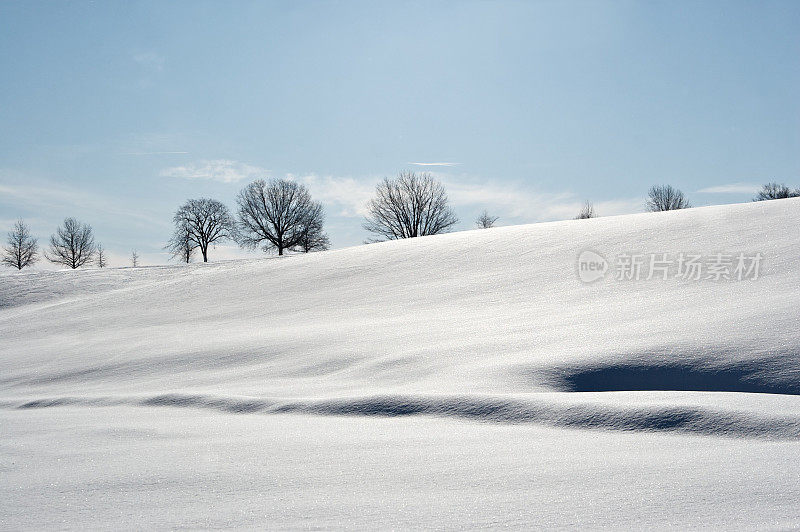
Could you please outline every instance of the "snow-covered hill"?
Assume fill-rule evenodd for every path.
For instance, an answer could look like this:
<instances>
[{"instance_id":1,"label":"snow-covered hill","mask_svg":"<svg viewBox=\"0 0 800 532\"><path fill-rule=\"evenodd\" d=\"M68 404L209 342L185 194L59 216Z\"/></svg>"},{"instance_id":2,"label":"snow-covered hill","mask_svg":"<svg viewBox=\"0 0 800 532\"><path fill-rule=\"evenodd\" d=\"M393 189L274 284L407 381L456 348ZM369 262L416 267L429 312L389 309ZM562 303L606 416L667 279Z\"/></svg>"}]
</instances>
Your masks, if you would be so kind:
<instances>
[{"instance_id":1,"label":"snow-covered hill","mask_svg":"<svg viewBox=\"0 0 800 532\"><path fill-rule=\"evenodd\" d=\"M157 504L156 491L173 502L166 514L153 511L86 523L109 526L256 526L270 519L278 527L515 525L586 526L734 526L738 515L754 526L800 527L799 484L800 419L800 199L470 231L298 256L184 266L1 274L0 279L0 397L5 459L3 497L21 507L0 505L0 519L13 526L81 526L75 506L86 495L100 512L127 506L129 495ZM186 498L188 491L207 498L215 491L196 476L217 466L204 462L192 469L184 453L212 452L234 511L219 513ZM604 277L590 284L580 279L578 257L586 250L609 265ZM74 505L31 510L32 501L45 501L49 481ZM259 471L281 486L259 487L262 499L236 483ZM700 255L701 279L680 278L680 255ZM75 472L88 455L111 467L96 478ZM65 463L48 463L47 444L59 440ZM160 471L128 459L128 453L162 459ZM640 280L616 278L636 275L626 268L627 260L642 261ZM619 491L596 489L602 469ZM172 491L152 488L158 478L174 484ZM687 505L680 517L668 512L671 503ZM171 453L184 473L170 469ZM654 494L656 483L675 492ZM651 485L632 476L649 474ZM91 497L93 478L102 484Z\"/></svg>"}]
</instances>

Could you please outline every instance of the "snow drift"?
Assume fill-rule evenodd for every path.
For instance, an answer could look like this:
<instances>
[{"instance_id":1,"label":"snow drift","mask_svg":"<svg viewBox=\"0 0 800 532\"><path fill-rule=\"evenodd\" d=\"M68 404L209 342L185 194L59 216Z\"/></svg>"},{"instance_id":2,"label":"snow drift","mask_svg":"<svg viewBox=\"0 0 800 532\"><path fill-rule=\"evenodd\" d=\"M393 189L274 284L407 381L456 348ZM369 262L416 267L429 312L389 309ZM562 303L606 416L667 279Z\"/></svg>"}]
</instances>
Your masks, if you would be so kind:
<instances>
[{"instance_id":1,"label":"snow drift","mask_svg":"<svg viewBox=\"0 0 800 532\"><path fill-rule=\"evenodd\" d=\"M207 408L236 413L390 416L421 414L482 421L641 431L679 431L736 437L800 439L800 199L469 231L307 255L195 265L72 271L7 273L0 276L0 397L5 408L124 405ZM584 283L578 277L576 259L586 249L610 258L621 254L760 253L764 258L757 280L616 279L611 271L600 282Z\"/></svg>"}]
</instances>

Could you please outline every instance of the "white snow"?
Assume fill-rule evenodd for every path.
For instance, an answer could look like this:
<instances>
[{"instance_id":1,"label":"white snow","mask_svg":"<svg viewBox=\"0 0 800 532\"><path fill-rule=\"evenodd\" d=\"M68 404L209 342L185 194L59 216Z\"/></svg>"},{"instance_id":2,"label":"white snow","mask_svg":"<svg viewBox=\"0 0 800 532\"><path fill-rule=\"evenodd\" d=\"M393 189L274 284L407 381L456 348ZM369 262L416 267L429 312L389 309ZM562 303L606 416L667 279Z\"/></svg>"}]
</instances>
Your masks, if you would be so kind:
<instances>
[{"instance_id":1,"label":"white snow","mask_svg":"<svg viewBox=\"0 0 800 532\"><path fill-rule=\"evenodd\" d=\"M172 528L176 527L375 528L551 527L562 528L800 528L800 199L470 231L298 256L179 266L0 274L0 524L4 528ZM612 273L590 285L578 280L576 257L587 248L609 259L624 253L762 254L760 278L726 281L667 279L618 281Z\"/></svg>"}]
</instances>

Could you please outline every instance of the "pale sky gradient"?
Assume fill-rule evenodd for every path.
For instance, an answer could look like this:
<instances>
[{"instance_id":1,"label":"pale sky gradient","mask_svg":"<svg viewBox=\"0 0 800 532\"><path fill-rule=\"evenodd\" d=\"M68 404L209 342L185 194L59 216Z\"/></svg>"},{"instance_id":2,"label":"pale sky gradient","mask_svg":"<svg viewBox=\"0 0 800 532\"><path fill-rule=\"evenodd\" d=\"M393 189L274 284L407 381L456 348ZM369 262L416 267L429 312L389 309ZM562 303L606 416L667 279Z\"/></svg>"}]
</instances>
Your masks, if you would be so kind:
<instances>
[{"instance_id":1,"label":"pale sky gradient","mask_svg":"<svg viewBox=\"0 0 800 532\"><path fill-rule=\"evenodd\" d=\"M0 227L3 238L17 217L24 217L43 243L66 215L88 222L112 255L112 265L125 265L131 249L137 249L145 264L167 262L161 248L169 235L171 214L187 197L214 197L233 207L235 194L253 178L289 176L307 184L326 209L329 233L335 248L359 244L368 236L361 228L364 205L379 178L407 169L433 172L444 181L465 230L485 207L505 225L574 217L584 200L592 200L601 216L641 211L648 187L667 182L685 191L694 205L748 201L759 184L773 180L800 187L800 2L354 2L47 2L3 0L0 4ZM211 260L242 255L232 247L211 251Z\"/></svg>"}]
</instances>

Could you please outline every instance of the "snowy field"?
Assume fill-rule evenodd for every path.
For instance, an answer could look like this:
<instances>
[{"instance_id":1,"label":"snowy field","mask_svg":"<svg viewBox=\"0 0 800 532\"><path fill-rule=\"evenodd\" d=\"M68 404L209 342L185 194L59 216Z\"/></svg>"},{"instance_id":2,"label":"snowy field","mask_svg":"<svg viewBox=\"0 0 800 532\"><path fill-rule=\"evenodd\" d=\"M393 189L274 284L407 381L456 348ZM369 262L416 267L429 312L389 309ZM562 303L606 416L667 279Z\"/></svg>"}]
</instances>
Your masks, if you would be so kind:
<instances>
[{"instance_id":1,"label":"snowy field","mask_svg":"<svg viewBox=\"0 0 800 532\"><path fill-rule=\"evenodd\" d=\"M800 529L800 198L678 211L478 230L299 256L179 266L1 274L0 286L0 525L3 529L292 528L421 528L458 529L471 527ZM619 257L683 254L733 256L763 256L756 279L682 279L675 264L649 280L647 263L639 280L617 280ZM590 284L579 280L577 258L588 249L609 261L606 277Z\"/></svg>"}]
</instances>

